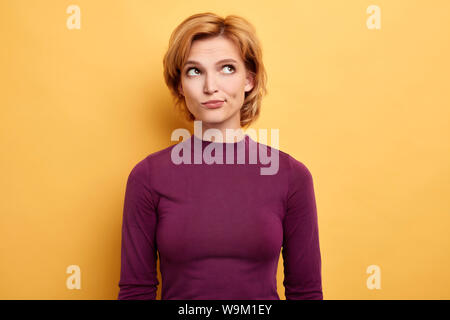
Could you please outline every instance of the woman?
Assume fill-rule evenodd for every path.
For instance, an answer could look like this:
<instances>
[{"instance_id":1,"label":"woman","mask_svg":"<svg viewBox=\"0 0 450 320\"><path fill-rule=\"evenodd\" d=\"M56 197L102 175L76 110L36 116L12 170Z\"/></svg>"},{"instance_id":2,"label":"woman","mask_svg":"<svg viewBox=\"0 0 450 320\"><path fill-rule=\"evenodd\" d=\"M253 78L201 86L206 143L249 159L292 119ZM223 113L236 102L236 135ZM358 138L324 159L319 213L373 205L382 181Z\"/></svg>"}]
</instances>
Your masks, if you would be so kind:
<instances>
[{"instance_id":1,"label":"woman","mask_svg":"<svg viewBox=\"0 0 450 320\"><path fill-rule=\"evenodd\" d=\"M213 146L214 155L224 159L231 149L249 151L254 146L263 147L241 131L259 116L262 95L266 92L265 86L266 80L260 45L252 25L244 19L233 15L224 19L212 13L203 13L190 16L173 31L164 60L164 72L165 80L175 99L175 103L190 121L201 122L203 128L215 132L214 139L195 133L180 143L149 155L133 168L128 178L125 196L122 230L121 270L119 299L155 299L158 282L156 265L159 252L162 281L162 299L219 300L229 299L248 300L279 300L276 279L277 267L281 248L284 265L284 282L286 299L322 299L321 264L316 206L312 176L306 167L286 153L266 146L270 154L279 154L279 167L276 174L261 175L260 165L218 162L210 164L173 163L174 149L183 146L183 154L189 158L199 154L194 145L200 145L202 151ZM236 130L237 134L230 139L226 129ZM232 154L237 161L237 151Z\"/></svg>"}]
</instances>

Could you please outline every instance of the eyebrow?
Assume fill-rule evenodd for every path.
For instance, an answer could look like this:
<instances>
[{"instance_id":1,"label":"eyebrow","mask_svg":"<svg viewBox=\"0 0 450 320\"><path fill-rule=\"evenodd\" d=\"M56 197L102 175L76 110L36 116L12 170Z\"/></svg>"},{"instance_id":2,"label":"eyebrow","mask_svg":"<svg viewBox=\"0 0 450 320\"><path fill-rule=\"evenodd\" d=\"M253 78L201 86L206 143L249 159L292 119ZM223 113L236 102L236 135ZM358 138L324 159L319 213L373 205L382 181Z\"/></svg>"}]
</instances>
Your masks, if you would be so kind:
<instances>
[{"instance_id":1,"label":"eyebrow","mask_svg":"<svg viewBox=\"0 0 450 320\"><path fill-rule=\"evenodd\" d=\"M237 63L237 61L233 59L229 58L227 59L223 59L217 62L216 65L227 62L232 62ZM201 63L197 61L193 60L188 60L185 64L185 66L190 65L201 65Z\"/></svg>"}]
</instances>

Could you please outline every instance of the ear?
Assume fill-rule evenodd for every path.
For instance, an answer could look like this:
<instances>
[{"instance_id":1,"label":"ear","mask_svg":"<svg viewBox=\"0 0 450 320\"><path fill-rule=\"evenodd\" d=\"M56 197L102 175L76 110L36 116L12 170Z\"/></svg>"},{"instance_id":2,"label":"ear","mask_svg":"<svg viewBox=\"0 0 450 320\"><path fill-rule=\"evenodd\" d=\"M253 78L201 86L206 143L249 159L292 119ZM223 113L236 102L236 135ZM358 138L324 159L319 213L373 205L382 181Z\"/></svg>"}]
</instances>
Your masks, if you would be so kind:
<instances>
[{"instance_id":1,"label":"ear","mask_svg":"<svg viewBox=\"0 0 450 320\"><path fill-rule=\"evenodd\" d=\"M253 73L249 71L247 71L246 83L245 90L247 92L253 89L255 81L255 78Z\"/></svg>"},{"instance_id":2,"label":"ear","mask_svg":"<svg viewBox=\"0 0 450 320\"><path fill-rule=\"evenodd\" d=\"M178 90L181 95L184 96L183 87L182 89L181 81L178 86Z\"/></svg>"}]
</instances>

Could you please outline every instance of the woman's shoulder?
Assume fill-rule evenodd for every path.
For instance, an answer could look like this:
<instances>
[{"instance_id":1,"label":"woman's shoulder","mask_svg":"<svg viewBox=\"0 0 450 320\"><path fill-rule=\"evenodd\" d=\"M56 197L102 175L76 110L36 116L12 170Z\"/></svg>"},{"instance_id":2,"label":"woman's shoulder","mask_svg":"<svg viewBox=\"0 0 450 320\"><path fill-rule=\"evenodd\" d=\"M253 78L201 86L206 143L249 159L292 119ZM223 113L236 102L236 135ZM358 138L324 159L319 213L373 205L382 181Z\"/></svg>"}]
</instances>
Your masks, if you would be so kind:
<instances>
[{"instance_id":1,"label":"woman's shoulder","mask_svg":"<svg viewBox=\"0 0 450 320\"><path fill-rule=\"evenodd\" d=\"M313 178L310 170L303 161L298 160L294 156L287 154L288 166L288 184L291 188L293 185L302 186L312 182Z\"/></svg>"},{"instance_id":2,"label":"woman's shoulder","mask_svg":"<svg viewBox=\"0 0 450 320\"><path fill-rule=\"evenodd\" d=\"M277 147L273 147L269 145L259 142L256 143L261 147L262 146L267 149L268 155L278 155L279 160L280 164L280 168L283 168L284 170L291 171L299 172L305 174L311 174L308 168L303 161L298 160L298 158L291 153L286 151L284 151Z\"/></svg>"},{"instance_id":3,"label":"woman's shoulder","mask_svg":"<svg viewBox=\"0 0 450 320\"><path fill-rule=\"evenodd\" d=\"M171 150L174 146L174 144L163 149L149 153L142 159L135 163L129 175L138 175L142 176L147 175L156 170L160 170L164 168L166 163L171 160L170 159Z\"/></svg>"},{"instance_id":4,"label":"woman's shoulder","mask_svg":"<svg viewBox=\"0 0 450 320\"><path fill-rule=\"evenodd\" d=\"M284 170L290 178L294 177L294 179L303 178L307 178L311 177L311 172L308 167L303 160L299 160L293 153L274 148L270 147L268 148L271 149L271 152L276 151L279 155L280 169Z\"/></svg>"},{"instance_id":5,"label":"woman's shoulder","mask_svg":"<svg viewBox=\"0 0 450 320\"><path fill-rule=\"evenodd\" d=\"M147 155L143 160L151 163L157 163L166 161L171 158L170 157L172 148L177 144L173 144L160 150L153 152Z\"/></svg>"},{"instance_id":6,"label":"woman's shoulder","mask_svg":"<svg viewBox=\"0 0 450 320\"><path fill-rule=\"evenodd\" d=\"M309 169L304 162L299 160L293 156L288 154L287 154L290 170L291 171L293 171L305 174L307 175L311 173Z\"/></svg>"}]
</instances>

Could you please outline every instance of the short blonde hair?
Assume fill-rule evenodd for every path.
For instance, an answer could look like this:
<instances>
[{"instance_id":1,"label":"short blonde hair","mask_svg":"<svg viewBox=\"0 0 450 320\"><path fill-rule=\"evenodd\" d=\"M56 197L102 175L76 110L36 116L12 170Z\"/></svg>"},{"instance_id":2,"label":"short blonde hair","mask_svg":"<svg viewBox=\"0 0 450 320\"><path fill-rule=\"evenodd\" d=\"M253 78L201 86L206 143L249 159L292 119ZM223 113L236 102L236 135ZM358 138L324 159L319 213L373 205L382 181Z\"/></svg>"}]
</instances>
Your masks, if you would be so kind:
<instances>
[{"instance_id":1,"label":"short blonde hair","mask_svg":"<svg viewBox=\"0 0 450 320\"><path fill-rule=\"evenodd\" d=\"M229 15L224 18L210 12L206 12L193 15L185 19L173 32L170 37L168 49L163 58L164 76L165 81L173 97L175 105L188 121L192 121L196 119L188 109L183 95L179 92L178 88L181 80L181 71L184 64L188 57L192 42L196 40L219 36L223 36L235 43L239 49L247 71L252 73L254 77L254 87L249 92L245 92L245 97L243 105L240 110L240 123L241 127L247 127L258 118L260 112L262 97L267 94L266 83L267 77L262 58L262 52L260 42L256 35L256 31L252 24L245 19L236 15Z\"/></svg>"}]
</instances>

